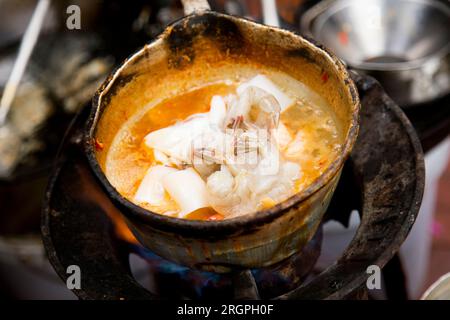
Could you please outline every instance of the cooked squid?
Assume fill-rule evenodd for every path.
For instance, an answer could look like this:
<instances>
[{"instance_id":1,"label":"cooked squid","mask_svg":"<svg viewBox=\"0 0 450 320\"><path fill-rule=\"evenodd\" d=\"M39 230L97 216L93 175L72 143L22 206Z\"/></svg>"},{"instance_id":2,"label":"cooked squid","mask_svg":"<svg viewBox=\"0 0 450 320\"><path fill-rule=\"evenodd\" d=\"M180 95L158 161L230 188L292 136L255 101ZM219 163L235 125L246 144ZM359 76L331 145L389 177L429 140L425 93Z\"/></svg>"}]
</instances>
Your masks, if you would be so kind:
<instances>
[{"instance_id":1,"label":"cooked squid","mask_svg":"<svg viewBox=\"0 0 450 320\"><path fill-rule=\"evenodd\" d=\"M325 155L328 150L334 150L333 143L320 140L318 146L312 146L316 132L309 128L310 123L316 128L320 122L325 124L317 132L321 137L329 131L329 137L336 138L335 127L328 124L333 122L326 113L310 112L311 105L303 105L302 92L296 96L289 95L276 84L265 75L259 75L236 85L226 84L230 89L221 89L219 93L212 90L207 99L201 100L208 105L199 109L199 94L188 95L185 104L168 103L156 113L169 112L171 108L184 115L176 118L176 122L141 136L143 151L134 163L148 163L131 196L135 203L158 213L181 218L214 220L235 217L271 207L291 196L313 180L316 174L311 168L322 168L329 163ZM191 106L196 112L187 113ZM318 159L311 167L311 159Z\"/></svg>"},{"instance_id":2,"label":"cooked squid","mask_svg":"<svg viewBox=\"0 0 450 320\"><path fill-rule=\"evenodd\" d=\"M149 168L145 176L139 186L136 193L134 198L136 202L143 203L147 203L154 206L158 206L162 205L164 201L165 191L162 182L163 177L168 174L177 171L175 168L165 166L161 165L157 165Z\"/></svg>"},{"instance_id":3,"label":"cooked squid","mask_svg":"<svg viewBox=\"0 0 450 320\"><path fill-rule=\"evenodd\" d=\"M167 161L180 166L190 162L191 146L191 141L206 131L210 128L210 122L207 114L199 114L188 118L186 121L152 132L145 137L145 143L147 147L163 154L167 157ZM165 158L160 153L159 158Z\"/></svg>"},{"instance_id":4,"label":"cooked squid","mask_svg":"<svg viewBox=\"0 0 450 320\"><path fill-rule=\"evenodd\" d=\"M281 110L288 107L293 102L267 78L260 75L243 84L237 88L236 95L229 95L225 98L216 95L212 97L209 112L194 115L179 123L150 133L145 138L145 145L152 150L156 161L165 165L150 168L138 189L134 200L160 206L166 191L176 203L180 210L178 216L183 217L199 209L210 207L227 218L251 212L270 202L276 203L292 193L294 182L299 177L300 167L293 163L281 159L280 149L277 143L278 139L281 149L286 147L292 139L286 127L279 121Z\"/></svg>"},{"instance_id":5,"label":"cooked squid","mask_svg":"<svg viewBox=\"0 0 450 320\"><path fill-rule=\"evenodd\" d=\"M181 210L178 216L182 218L198 209L209 207L206 185L202 178L197 173L194 169L190 168L183 170L177 170L168 174L163 177L163 185L165 189L176 202Z\"/></svg>"}]
</instances>

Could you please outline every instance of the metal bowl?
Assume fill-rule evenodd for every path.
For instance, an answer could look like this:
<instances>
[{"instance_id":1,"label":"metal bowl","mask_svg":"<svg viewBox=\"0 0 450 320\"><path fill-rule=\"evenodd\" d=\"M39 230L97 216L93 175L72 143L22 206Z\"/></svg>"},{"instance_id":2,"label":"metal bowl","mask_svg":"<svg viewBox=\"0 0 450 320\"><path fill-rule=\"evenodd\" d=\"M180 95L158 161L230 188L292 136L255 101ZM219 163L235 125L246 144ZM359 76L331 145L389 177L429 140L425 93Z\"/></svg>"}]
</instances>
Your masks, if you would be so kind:
<instances>
[{"instance_id":1,"label":"metal bowl","mask_svg":"<svg viewBox=\"0 0 450 320\"><path fill-rule=\"evenodd\" d=\"M247 20L210 11L204 11L183 18L171 25L157 39L140 50L123 63L100 88L93 100L93 104L84 140L86 153L91 167L107 194L126 219L139 241L154 252L167 259L186 266L216 272L227 272L234 268L251 268L268 266L280 261L301 250L316 232L332 196L344 164L356 140L359 118L359 100L357 91L344 66L335 56L295 34L287 31L257 24ZM269 209L222 221L196 221L169 217L151 212L128 201L110 184L104 173L106 157L113 139L126 120L140 112L152 101L170 96L181 90L226 78L234 78L238 70L243 70L247 66L275 69L288 74L306 84L328 101L343 129L345 140L342 151L320 177L305 190ZM94 146L98 138L104 147L100 150Z\"/></svg>"},{"instance_id":2,"label":"metal bowl","mask_svg":"<svg viewBox=\"0 0 450 320\"><path fill-rule=\"evenodd\" d=\"M379 80L391 97L403 107L427 102L449 94L450 88L450 10L448 3L432 0L369 0L365 1L349 0L323 1L309 10L302 16L301 27L304 34L312 37L330 48L352 68L373 76Z\"/></svg>"},{"instance_id":3,"label":"metal bowl","mask_svg":"<svg viewBox=\"0 0 450 320\"><path fill-rule=\"evenodd\" d=\"M421 300L450 300L450 273L449 273L442 276L428 288L421 298Z\"/></svg>"}]
</instances>

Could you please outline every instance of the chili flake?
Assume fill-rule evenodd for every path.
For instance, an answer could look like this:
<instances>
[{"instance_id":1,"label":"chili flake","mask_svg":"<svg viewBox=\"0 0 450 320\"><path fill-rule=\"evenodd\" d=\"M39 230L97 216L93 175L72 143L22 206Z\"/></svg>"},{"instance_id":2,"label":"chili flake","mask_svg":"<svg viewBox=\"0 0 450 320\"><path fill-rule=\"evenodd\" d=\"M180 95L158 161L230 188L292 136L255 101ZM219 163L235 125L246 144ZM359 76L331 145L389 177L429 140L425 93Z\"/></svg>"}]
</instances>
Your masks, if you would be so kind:
<instances>
[{"instance_id":1,"label":"chili flake","mask_svg":"<svg viewBox=\"0 0 450 320\"><path fill-rule=\"evenodd\" d=\"M95 139L94 141L95 143L95 147L97 151L100 151L104 149L104 144L99 141L97 140L99 139Z\"/></svg>"}]
</instances>

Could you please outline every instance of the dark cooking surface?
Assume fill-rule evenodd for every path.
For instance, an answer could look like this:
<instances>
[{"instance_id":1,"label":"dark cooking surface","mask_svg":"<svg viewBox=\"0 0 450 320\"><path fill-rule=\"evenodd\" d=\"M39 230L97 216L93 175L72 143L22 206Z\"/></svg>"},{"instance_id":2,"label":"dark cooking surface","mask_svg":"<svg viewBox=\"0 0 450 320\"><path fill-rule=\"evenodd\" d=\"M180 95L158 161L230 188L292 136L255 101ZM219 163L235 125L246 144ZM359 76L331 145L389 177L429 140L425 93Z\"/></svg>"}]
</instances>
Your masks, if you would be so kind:
<instances>
[{"instance_id":1,"label":"dark cooking surface","mask_svg":"<svg viewBox=\"0 0 450 320\"><path fill-rule=\"evenodd\" d=\"M403 112L386 96L379 85L370 78L355 76L362 101L362 123L359 139L347 164L326 218L339 220L345 224L351 209L361 209L362 221L355 237L339 261L305 284L282 296L281 299L337 299L355 296L367 277L366 267L373 264L383 267L400 247L414 222L420 205L424 184L424 172L423 155L418 138ZM79 265L83 271L83 289L74 291L81 299L148 299L159 298L138 284L130 273L128 261L130 249L114 236L113 225L104 210L114 210L110 202L95 183L77 144L80 140L75 126L63 152L60 165L53 175L46 197L46 204L43 212L42 231L45 246L52 264L60 276L65 280L67 266L73 264ZM255 296L252 286L252 277L245 271L236 274L241 284L235 296ZM82 124L84 120L82 115L78 120Z\"/></svg>"}]
</instances>

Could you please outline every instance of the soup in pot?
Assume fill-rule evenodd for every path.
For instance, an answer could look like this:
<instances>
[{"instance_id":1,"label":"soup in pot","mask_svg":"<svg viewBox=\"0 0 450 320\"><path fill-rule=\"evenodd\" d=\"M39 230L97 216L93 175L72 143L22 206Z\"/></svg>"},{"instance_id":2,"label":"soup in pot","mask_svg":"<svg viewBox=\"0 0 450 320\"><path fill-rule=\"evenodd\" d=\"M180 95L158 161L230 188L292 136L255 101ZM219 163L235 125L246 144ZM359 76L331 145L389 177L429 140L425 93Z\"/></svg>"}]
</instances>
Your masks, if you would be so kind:
<instances>
[{"instance_id":1,"label":"soup in pot","mask_svg":"<svg viewBox=\"0 0 450 320\"><path fill-rule=\"evenodd\" d=\"M251 76L239 77L217 81L187 90L164 100L156 102L142 114L128 120L115 136L106 158L105 173L112 185L125 197L136 204L156 213L173 217L202 220L220 220L236 217L272 207L306 188L323 173L341 150L344 136L332 110L324 99L302 83L282 73L257 70Z\"/></svg>"}]
</instances>

